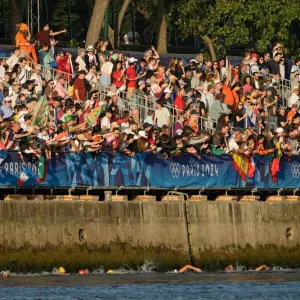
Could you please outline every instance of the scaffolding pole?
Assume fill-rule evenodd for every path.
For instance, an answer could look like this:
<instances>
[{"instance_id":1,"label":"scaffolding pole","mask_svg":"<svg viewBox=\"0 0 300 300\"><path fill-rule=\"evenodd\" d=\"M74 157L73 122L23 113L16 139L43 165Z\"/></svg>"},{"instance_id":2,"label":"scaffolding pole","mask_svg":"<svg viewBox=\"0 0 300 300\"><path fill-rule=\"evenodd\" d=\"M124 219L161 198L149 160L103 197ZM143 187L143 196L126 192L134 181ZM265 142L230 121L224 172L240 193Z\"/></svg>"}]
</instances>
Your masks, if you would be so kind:
<instances>
[{"instance_id":1,"label":"scaffolding pole","mask_svg":"<svg viewBox=\"0 0 300 300\"><path fill-rule=\"evenodd\" d=\"M40 0L28 0L27 7L27 20L28 26L32 35L40 31L40 21L41 5Z\"/></svg>"}]
</instances>

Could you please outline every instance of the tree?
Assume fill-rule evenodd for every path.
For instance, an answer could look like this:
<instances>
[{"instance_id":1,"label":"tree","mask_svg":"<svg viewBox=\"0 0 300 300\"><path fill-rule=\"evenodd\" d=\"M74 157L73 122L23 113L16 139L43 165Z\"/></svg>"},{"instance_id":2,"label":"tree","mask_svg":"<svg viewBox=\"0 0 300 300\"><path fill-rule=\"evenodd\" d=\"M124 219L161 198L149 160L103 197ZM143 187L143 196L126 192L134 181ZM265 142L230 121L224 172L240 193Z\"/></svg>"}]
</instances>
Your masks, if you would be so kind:
<instances>
[{"instance_id":1,"label":"tree","mask_svg":"<svg viewBox=\"0 0 300 300\"><path fill-rule=\"evenodd\" d=\"M86 40L86 47L88 47L88 45L93 45L99 38L100 33L102 25L104 21L105 13L108 7L110 1L108 0L95 0L95 4L93 8L93 11L88 30Z\"/></svg>"},{"instance_id":2,"label":"tree","mask_svg":"<svg viewBox=\"0 0 300 300\"><path fill-rule=\"evenodd\" d=\"M165 9L165 1L163 0L158 0L157 3L157 51L161 53L167 53L167 23Z\"/></svg>"},{"instance_id":3,"label":"tree","mask_svg":"<svg viewBox=\"0 0 300 300\"><path fill-rule=\"evenodd\" d=\"M25 0L11 0L9 1L10 7L10 13L11 27L12 37L13 41L16 33L16 25L21 23L22 22L24 9L26 8L27 1Z\"/></svg>"},{"instance_id":4,"label":"tree","mask_svg":"<svg viewBox=\"0 0 300 300\"><path fill-rule=\"evenodd\" d=\"M68 0L61 0L57 2L55 3L57 3L53 11L51 25L59 27L59 26L69 24L68 15ZM77 14L71 13L70 16L71 25L72 25L79 20L80 16ZM76 0L70 0L70 5L74 6L73 5L75 4Z\"/></svg>"},{"instance_id":5,"label":"tree","mask_svg":"<svg viewBox=\"0 0 300 300\"><path fill-rule=\"evenodd\" d=\"M129 5L132 1L133 0L124 0L124 1L119 13L118 20L117 29L116 27L117 32L115 33L115 37L117 37L118 38L118 42L117 45L119 46L119 35L121 28L124 17Z\"/></svg>"},{"instance_id":6,"label":"tree","mask_svg":"<svg viewBox=\"0 0 300 300\"><path fill-rule=\"evenodd\" d=\"M247 44L251 41L259 51L265 51L274 37L284 43L288 41L289 37L289 29L293 21L300 19L300 6L298 1L294 0L283 0L279 1L267 0L263 1L259 0L253 0L249 1L241 0L187 0L189 1L179 0L182 2L177 6L178 20L178 25L184 35L199 34L207 42L212 54L213 46L220 44L220 40L224 40L224 47L227 48L236 43ZM191 18L191 16L197 16L197 18Z\"/></svg>"}]
</instances>

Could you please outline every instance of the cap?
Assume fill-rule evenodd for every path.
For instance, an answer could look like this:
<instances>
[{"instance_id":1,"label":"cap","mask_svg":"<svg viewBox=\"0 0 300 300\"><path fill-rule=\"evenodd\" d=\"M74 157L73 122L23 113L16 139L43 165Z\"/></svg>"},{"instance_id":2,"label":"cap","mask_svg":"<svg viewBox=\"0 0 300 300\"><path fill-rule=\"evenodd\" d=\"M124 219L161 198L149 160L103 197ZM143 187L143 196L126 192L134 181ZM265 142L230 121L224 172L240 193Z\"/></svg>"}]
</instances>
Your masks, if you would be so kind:
<instances>
[{"instance_id":1,"label":"cap","mask_svg":"<svg viewBox=\"0 0 300 300\"><path fill-rule=\"evenodd\" d=\"M172 93L172 90L168 88L165 88L164 91L164 93Z\"/></svg>"},{"instance_id":2,"label":"cap","mask_svg":"<svg viewBox=\"0 0 300 300\"><path fill-rule=\"evenodd\" d=\"M192 110L190 114L192 115L195 114L199 114L196 110Z\"/></svg>"},{"instance_id":3,"label":"cap","mask_svg":"<svg viewBox=\"0 0 300 300\"><path fill-rule=\"evenodd\" d=\"M137 61L137 59L133 57L132 56L129 60L129 63L133 63Z\"/></svg>"},{"instance_id":4,"label":"cap","mask_svg":"<svg viewBox=\"0 0 300 300\"><path fill-rule=\"evenodd\" d=\"M143 124L143 128L145 129L153 126L152 124L146 122L146 123Z\"/></svg>"},{"instance_id":5,"label":"cap","mask_svg":"<svg viewBox=\"0 0 300 300\"><path fill-rule=\"evenodd\" d=\"M281 127L280 127L276 129L276 133L280 133L284 132L284 129Z\"/></svg>"},{"instance_id":6,"label":"cap","mask_svg":"<svg viewBox=\"0 0 300 300\"><path fill-rule=\"evenodd\" d=\"M20 30L25 31L23 30L28 30L28 25L23 23L22 23L20 27Z\"/></svg>"},{"instance_id":7,"label":"cap","mask_svg":"<svg viewBox=\"0 0 300 300\"><path fill-rule=\"evenodd\" d=\"M138 83L138 85L146 84L146 81L144 80L139 80Z\"/></svg>"},{"instance_id":8,"label":"cap","mask_svg":"<svg viewBox=\"0 0 300 300\"><path fill-rule=\"evenodd\" d=\"M146 133L143 129L142 131L139 131L138 134L140 137L148 138L147 137Z\"/></svg>"},{"instance_id":9,"label":"cap","mask_svg":"<svg viewBox=\"0 0 300 300\"><path fill-rule=\"evenodd\" d=\"M293 86L292 91L297 90L299 90L299 86Z\"/></svg>"},{"instance_id":10,"label":"cap","mask_svg":"<svg viewBox=\"0 0 300 300\"><path fill-rule=\"evenodd\" d=\"M253 53L251 56L251 58L256 57L254 58L258 58L258 54L257 53Z\"/></svg>"},{"instance_id":11,"label":"cap","mask_svg":"<svg viewBox=\"0 0 300 300\"><path fill-rule=\"evenodd\" d=\"M94 49L95 48L91 45L90 44L87 48L87 51L93 51Z\"/></svg>"},{"instance_id":12,"label":"cap","mask_svg":"<svg viewBox=\"0 0 300 300\"><path fill-rule=\"evenodd\" d=\"M179 83L180 85L184 85L184 86L188 84L182 80L180 80Z\"/></svg>"},{"instance_id":13,"label":"cap","mask_svg":"<svg viewBox=\"0 0 300 300\"><path fill-rule=\"evenodd\" d=\"M222 82L218 79L216 79L215 81L214 79L214 84L218 84Z\"/></svg>"},{"instance_id":14,"label":"cap","mask_svg":"<svg viewBox=\"0 0 300 300\"><path fill-rule=\"evenodd\" d=\"M67 123L73 120L73 119L72 115L67 115L66 117L65 115L64 122L66 122Z\"/></svg>"},{"instance_id":15,"label":"cap","mask_svg":"<svg viewBox=\"0 0 300 300\"><path fill-rule=\"evenodd\" d=\"M59 270L59 272L63 274L66 273L65 269L62 267L61 267L57 270Z\"/></svg>"}]
</instances>

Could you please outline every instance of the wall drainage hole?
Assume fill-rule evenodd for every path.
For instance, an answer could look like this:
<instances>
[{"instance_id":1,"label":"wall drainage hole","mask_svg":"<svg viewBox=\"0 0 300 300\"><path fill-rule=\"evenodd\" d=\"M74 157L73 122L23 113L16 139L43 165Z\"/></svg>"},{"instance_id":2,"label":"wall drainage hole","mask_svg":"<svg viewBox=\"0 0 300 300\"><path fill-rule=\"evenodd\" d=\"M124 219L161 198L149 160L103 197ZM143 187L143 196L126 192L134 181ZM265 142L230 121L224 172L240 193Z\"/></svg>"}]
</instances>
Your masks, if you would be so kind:
<instances>
[{"instance_id":1,"label":"wall drainage hole","mask_svg":"<svg viewBox=\"0 0 300 300\"><path fill-rule=\"evenodd\" d=\"M79 238L79 240L80 242L84 240L85 239L84 234L84 229L79 229L79 234L78 232Z\"/></svg>"},{"instance_id":2,"label":"wall drainage hole","mask_svg":"<svg viewBox=\"0 0 300 300\"><path fill-rule=\"evenodd\" d=\"M293 238L293 229L291 228L287 228L286 230L286 234L287 240L292 240Z\"/></svg>"}]
</instances>

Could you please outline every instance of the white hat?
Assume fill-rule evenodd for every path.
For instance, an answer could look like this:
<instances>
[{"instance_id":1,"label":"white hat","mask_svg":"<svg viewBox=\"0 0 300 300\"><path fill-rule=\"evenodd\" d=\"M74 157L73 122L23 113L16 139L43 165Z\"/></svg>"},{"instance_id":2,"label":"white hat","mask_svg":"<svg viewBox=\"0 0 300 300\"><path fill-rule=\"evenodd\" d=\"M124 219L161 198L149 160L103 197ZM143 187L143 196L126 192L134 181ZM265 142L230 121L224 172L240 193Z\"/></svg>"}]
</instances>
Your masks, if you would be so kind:
<instances>
[{"instance_id":1,"label":"white hat","mask_svg":"<svg viewBox=\"0 0 300 300\"><path fill-rule=\"evenodd\" d=\"M142 137L147 138L146 132L143 130L138 132L139 137Z\"/></svg>"},{"instance_id":2,"label":"white hat","mask_svg":"<svg viewBox=\"0 0 300 300\"><path fill-rule=\"evenodd\" d=\"M215 81L214 79L214 84L218 84L222 82L218 79L216 79Z\"/></svg>"},{"instance_id":3,"label":"white hat","mask_svg":"<svg viewBox=\"0 0 300 300\"><path fill-rule=\"evenodd\" d=\"M190 63L193 62L197 64L199 64L199 63L196 59L192 59L191 58Z\"/></svg>"},{"instance_id":4,"label":"white hat","mask_svg":"<svg viewBox=\"0 0 300 300\"><path fill-rule=\"evenodd\" d=\"M172 93L172 90L168 88L165 88L164 91L164 93Z\"/></svg>"},{"instance_id":5,"label":"white hat","mask_svg":"<svg viewBox=\"0 0 300 300\"><path fill-rule=\"evenodd\" d=\"M299 90L299 86L293 86L292 91L297 90Z\"/></svg>"},{"instance_id":6,"label":"white hat","mask_svg":"<svg viewBox=\"0 0 300 300\"><path fill-rule=\"evenodd\" d=\"M138 85L146 84L146 81L142 79L138 81Z\"/></svg>"},{"instance_id":7,"label":"white hat","mask_svg":"<svg viewBox=\"0 0 300 300\"><path fill-rule=\"evenodd\" d=\"M132 56L129 60L129 63L133 63L137 61L137 59L133 57Z\"/></svg>"},{"instance_id":8,"label":"white hat","mask_svg":"<svg viewBox=\"0 0 300 300\"><path fill-rule=\"evenodd\" d=\"M276 129L276 133L283 133L284 131L285 130L281 127L279 127Z\"/></svg>"},{"instance_id":9,"label":"white hat","mask_svg":"<svg viewBox=\"0 0 300 300\"><path fill-rule=\"evenodd\" d=\"M91 45L90 44L87 48L87 51L93 51L94 49L95 48Z\"/></svg>"}]
</instances>

